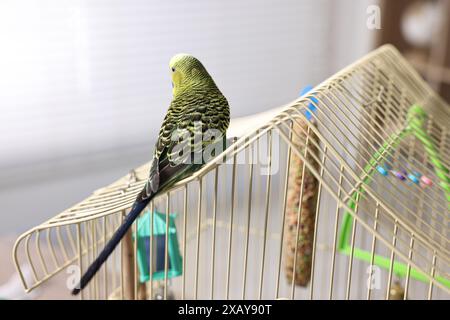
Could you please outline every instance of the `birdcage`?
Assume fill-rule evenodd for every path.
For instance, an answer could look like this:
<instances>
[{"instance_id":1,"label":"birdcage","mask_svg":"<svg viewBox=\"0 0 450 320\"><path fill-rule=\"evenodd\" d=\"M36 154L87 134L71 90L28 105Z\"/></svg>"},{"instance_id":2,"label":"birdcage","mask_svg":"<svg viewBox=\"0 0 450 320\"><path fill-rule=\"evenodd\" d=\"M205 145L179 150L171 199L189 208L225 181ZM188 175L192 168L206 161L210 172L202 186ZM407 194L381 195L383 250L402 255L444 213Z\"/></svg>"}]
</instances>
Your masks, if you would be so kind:
<instances>
[{"instance_id":1,"label":"birdcage","mask_svg":"<svg viewBox=\"0 0 450 320\"><path fill-rule=\"evenodd\" d=\"M392 46L387 45L380 48L328 79L297 100L280 109L274 116L238 138L222 153L206 164L201 170L154 199L88 286L80 293L83 299L434 299L448 299L450 291L449 260L449 212L450 190L448 167L450 162L449 106L435 94ZM88 267L121 222L146 180L150 168L147 163L110 185L96 191L88 198L19 237L15 245L13 256L26 291L32 290L60 272L66 271L68 284ZM20 271L23 263L32 266L33 279L26 279Z\"/></svg>"}]
</instances>

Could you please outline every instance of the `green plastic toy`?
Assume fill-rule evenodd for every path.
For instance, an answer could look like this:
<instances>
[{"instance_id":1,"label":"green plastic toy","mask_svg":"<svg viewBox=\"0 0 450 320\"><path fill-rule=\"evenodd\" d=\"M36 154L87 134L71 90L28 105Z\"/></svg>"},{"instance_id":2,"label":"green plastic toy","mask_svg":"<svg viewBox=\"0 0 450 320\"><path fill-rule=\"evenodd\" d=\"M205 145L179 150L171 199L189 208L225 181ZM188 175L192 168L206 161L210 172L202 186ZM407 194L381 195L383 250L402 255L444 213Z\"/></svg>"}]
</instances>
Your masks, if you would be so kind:
<instances>
[{"instance_id":1,"label":"green plastic toy","mask_svg":"<svg viewBox=\"0 0 450 320\"><path fill-rule=\"evenodd\" d=\"M440 181L440 185L443 189L450 208L450 180L448 176L448 169L442 164L439 154L427 133L422 129L427 116L423 108L417 105L413 105L408 111L406 128L397 133L392 135L373 155L364 169L364 176L361 187L354 191L351 195L347 205L352 211L354 211L361 195L364 193L364 186L370 183L374 172L377 172L376 168L379 162L388 151L397 147L401 140L410 135L414 135L423 145L426 152L430 160L433 164L435 173ZM340 252L368 262L383 268L388 269L392 268L393 272L400 277L405 277L409 271L411 277L420 281L429 282L428 278L423 272L396 261L391 265L391 260L385 257L375 254L372 261L372 253L358 248L353 248L353 253L350 241L353 219L349 212L345 210L338 244L338 249ZM441 276L436 276L435 279L439 282L450 288L450 280Z\"/></svg>"}]
</instances>

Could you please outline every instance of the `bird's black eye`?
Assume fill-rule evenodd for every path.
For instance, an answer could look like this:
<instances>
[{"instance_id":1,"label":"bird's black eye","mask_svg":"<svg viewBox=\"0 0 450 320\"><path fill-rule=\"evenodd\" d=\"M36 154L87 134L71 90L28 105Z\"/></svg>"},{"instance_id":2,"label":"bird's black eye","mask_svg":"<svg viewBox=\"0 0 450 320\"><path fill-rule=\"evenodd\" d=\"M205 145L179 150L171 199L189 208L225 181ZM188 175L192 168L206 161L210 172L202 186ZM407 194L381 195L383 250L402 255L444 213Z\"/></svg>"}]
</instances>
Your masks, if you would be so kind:
<instances>
[{"instance_id":1,"label":"bird's black eye","mask_svg":"<svg viewBox=\"0 0 450 320\"><path fill-rule=\"evenodd\" d=\"M175 72L175 68L173 67L171 68L172 72Z\"/></svg>"}]
</instances>

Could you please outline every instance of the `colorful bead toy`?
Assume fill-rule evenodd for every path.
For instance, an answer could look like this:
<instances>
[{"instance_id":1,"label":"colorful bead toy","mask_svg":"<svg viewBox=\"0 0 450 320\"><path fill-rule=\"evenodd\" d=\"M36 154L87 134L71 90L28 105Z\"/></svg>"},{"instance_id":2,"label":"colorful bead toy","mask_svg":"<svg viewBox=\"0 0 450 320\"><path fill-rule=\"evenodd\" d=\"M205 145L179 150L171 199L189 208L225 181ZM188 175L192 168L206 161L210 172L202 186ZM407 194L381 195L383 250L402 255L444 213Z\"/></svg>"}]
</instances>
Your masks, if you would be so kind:
<instances>
[{"instance_id":1,"label":"colorful bead toy","mask_svg":"<svg viewBox=\"0 0 450 320\"><path fill-rule=\"evenodd\" d=\"M419 179L416 175L412 174L409 174L408 177L410 180L416 184L419 184Z\"/></svg>"},{"instance_id":2,"label":"colorful bead toy","mask_svg":"<svg viewBox=\"0 0 450 320\"><path fill-rule=\"evenodd\" d=\"M422 187L427 186L432 186L432 180L425 176L421 176L420 180L421 184Z\"/></svg>"},{"instance_id":3,"label":"colorful bead toy","mask_svg":"<svg viewBox=\"0 0 450 320\"><path fill-rule=\"evenodd\" d=\"M403 181L407 179L406 178L401 172L395 171L391 171L397 178Z\"/></svg>"},{"instance_id":4,"label":"colorful bead toy","mask_svg":"<svg viewBox=\"0 0 450 320\"><path fill-rule=\"evenodd\" d=\"M377 171L384 176L387 176L388 175L388 171L384 168L381 166L377 166Z\"/></svg>"},{"instance_id":5,"label":"colorful bead toy","mask_svg":"<svg viewBox=\"0 0 450 320\"><path fill-rule=\"evenodd\" d=\"M379 173L384 176L388 176L389 172L391 172L394 176L402 181L404 181L408 179L414 183L419 185L423 188L428 187L433 185L432 180L427 177L423 175L416 171L411 172L413 173L408 174L408 172L404 169L399 170L399 171L389 169L391 168L387 163L383 166L377 166L376 168Z\"/></svg>"}]
</instances>

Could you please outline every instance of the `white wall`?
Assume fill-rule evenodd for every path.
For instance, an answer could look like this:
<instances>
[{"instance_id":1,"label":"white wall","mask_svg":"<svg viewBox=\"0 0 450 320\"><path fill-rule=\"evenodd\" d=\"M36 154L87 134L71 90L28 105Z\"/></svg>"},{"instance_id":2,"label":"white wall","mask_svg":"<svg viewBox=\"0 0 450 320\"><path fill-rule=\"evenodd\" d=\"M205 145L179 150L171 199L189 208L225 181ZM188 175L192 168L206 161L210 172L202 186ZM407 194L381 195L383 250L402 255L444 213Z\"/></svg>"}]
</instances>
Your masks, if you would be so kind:
<instances>
[{"instance_id":1,"label":"white wall","mask_svg":"<svg viewBox=\"0 0 450 320\"><path fill-rule=\"evenodd\" d=\"M0 200L2 207L0 233L23 231L82 199L93 190L115 179L149 158L157 131L170 101L171 88L168 65L171 55L180 52L191 52L203 61L230 102L233 118L269 109L294 99L303 85L319 83L339 69L370 50L374 33L365 26L367 5L378 1L341 0L225 1L173 1L117 0L64 1L58 0L22 1L3 1L0 6Z\"/></svg>"}]
</instances>

